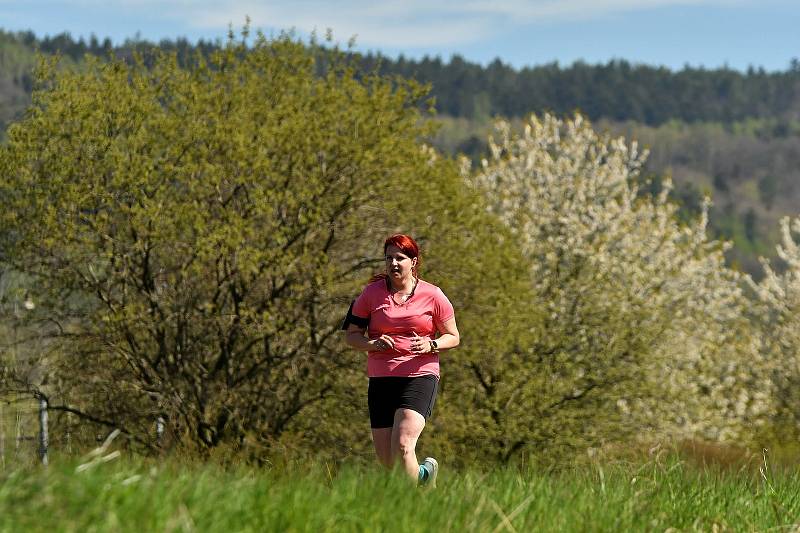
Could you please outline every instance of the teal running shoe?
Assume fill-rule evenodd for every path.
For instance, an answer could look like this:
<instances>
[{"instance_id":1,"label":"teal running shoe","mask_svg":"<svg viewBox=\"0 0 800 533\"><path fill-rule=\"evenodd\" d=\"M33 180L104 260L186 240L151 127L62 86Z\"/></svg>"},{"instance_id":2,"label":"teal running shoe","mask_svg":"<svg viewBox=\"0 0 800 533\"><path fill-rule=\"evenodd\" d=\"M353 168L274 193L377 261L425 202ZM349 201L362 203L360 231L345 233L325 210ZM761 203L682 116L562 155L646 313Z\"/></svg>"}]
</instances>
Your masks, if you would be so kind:
<instances>
[{"instance_id":1,"label":"teal running shoe","mask_svg":"<svg viewBox=\"0 0 800 533\"><path fill-rule=\"evenodd\" d=\"M423 467L428 471L428 478L424 481L425 486L432 488L436 488L436 480L438 473L438 463L435 458L431 457L426 457L423 463Z\"/></svg>"}]
</instances>

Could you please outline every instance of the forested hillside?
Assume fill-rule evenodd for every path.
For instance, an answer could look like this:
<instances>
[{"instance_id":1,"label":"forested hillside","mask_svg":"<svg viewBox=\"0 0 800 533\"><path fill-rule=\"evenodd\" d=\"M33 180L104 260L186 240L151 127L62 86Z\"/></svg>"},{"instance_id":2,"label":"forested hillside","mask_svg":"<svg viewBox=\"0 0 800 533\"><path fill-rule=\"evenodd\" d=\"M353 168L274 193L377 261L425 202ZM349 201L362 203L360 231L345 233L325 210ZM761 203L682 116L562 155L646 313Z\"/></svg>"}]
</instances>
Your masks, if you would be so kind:
<instances>
[{"instance_id":1,"label":"forested hillside","mask_svg":"<svg viewBox=\"0 0 800 533\"><path fill-rule=\"evenodd\" d=\"M769 72L751 67L746 73L728 69L685 68L676 72L663 67L632 64L620 59L596 66L580 62L569 65L550 64L516 69L498 59L485 67L455 56L446 61L440 58L394 59L369 54L360 58L365 69L414 78L429 85L442 126L433 143L450 154L462 153L476 160L484 156L494 116L519 119L530 113L552 112L564 116L579 110L603 129L638 139L652 150L645 172L657 181L669 174L677 185L673 196L681 202L687 213L696 212L705 194L713 198L710 227L715 236L733 240L735 246L728 256L731 263L759 277L758 255L773 256L779 217L796 214L800 199L800 61L794 59L783 72ZM0 31L0 131L4 132L10 122L21 117L29 101L37 50L45 54L61 54L67 64L83 62L85 54L126 56L154 45L134 38L115 48L108 39L75 40L66 34L41 38L30 32L12 33ZM197 51L206 55L219 45L206 40L195 44L180 39L156 43L160 48L175 51L183 64Z\"/></svg>"},{"instance_id":2,"label":"forested hillside","mask_svg":"<svg viewBox=\"0 0 800 533\"><path fill-rule=\"evenodd\" d=\"M592 120L603 118L620 121L629 120L655 125L675 119L689 122L706 121L738 121L753 117L777 117L789 120L800 116L800 61L794 60L784 72L768 73L760 69L752 69L745 73L727 69L707 70L687 67L676 73L664 67L631 64L623 60L615 60L606 64L594 65L578 62L565 66L554 63L517 70L497 59L486 67L466 61L459 56L453 56L447 63L438 58L427 58L417 61L400 58L394 61L374 56L365 56L365 63L388 73L396 73L431 83L439 111L445 114L472 118L497 115L520 116L535 110L564 114L579 109Z\"/></svg>"}]
</instances>

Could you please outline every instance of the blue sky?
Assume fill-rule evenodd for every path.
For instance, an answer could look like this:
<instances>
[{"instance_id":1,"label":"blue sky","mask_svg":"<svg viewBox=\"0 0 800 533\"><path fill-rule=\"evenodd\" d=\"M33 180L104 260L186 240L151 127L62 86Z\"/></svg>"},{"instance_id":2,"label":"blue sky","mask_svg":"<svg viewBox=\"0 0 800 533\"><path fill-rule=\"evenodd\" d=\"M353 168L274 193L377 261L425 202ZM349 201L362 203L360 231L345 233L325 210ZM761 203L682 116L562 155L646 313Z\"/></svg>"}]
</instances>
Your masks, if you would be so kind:
<instances>
[{"instance_id":1,"label":"blue sky","mask_svg":"<svg viewBox=\"0 0 800 533\"><path fill-rule=\"evenodd\" d=\"M68 31L75 37L96 34L99 38L109 37L116 43L139 34L142 38L155 41L165 38L187 37L191 40L224 38L230 24L240 28L248 15L254 28L270 31L293 28L302 36L315 29L322 35L330 27L337 41L345 43L355 35L358 50L380 51L394 57L401 53L408 57L439 56L446 59L457 52L469 60L485 64L497 57L517 67L557 61L565 65L579 59L595 64L615 58L679 69L685 65L745 69L751 65L773 70L786 70L791 59L800 57L800 0L438 0L373 1L355 0L327 1L315 0L53 0L0 0L0 28L7 30L33 30L39 37Z\"/></svg>"}]
</instances>

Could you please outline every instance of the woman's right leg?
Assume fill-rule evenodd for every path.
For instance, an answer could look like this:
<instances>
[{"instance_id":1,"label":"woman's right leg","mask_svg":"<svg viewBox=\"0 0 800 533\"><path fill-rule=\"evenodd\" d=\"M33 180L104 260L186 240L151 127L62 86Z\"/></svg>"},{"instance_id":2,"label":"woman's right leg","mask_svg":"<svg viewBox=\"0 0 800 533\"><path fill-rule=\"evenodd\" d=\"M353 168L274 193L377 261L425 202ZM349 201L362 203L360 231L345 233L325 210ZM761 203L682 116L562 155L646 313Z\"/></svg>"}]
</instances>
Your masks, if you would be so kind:
<instances>
[{"instance_id":1,"label":"woman's right leg","mask_svg":"<svg viewBox=\"0 0 800 533\"><path fill-rule=\"evenodd\" d=\"M368 403L373 442L377 457L380 463L387 468L394 468L395 458L392 453L392 447L391 443L394 420L395 386L397 381L392 378L380 377L369 379L368 394Z\"/></svg>"},{"instance_id":2,"label":"woman's right leg","mask_svg":"<svg viewBox=\"0 0 800 533\"><path fill-rule=\"evenodd\" d=\"M389 469L393 468L395 461L392 452L392 427L386 428L372 428L372 436L376 454L380 463L385 467Z\"/></svg>"}]
</instances>

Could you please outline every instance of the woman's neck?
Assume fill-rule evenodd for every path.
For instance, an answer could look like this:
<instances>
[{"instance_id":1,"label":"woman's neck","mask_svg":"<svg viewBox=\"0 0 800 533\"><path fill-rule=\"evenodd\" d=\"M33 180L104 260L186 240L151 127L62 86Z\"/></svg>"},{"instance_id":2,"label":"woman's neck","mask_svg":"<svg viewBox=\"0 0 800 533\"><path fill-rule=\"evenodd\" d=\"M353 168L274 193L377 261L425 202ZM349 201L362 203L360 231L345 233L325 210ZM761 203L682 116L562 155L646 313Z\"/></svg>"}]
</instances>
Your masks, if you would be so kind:
<instances>
[{"instance_id":1,"label":"woman's neck","mask_svg":"<svg viewBox=\"0 0 800 533\"><path fill-rule=\"evenodd\" d=\"M412 291L416 281L412 274L407 277L396 281L393 279L390 280L390 285L393 291L404 293L409 293Z\"/></svg>"}]
</instances>

